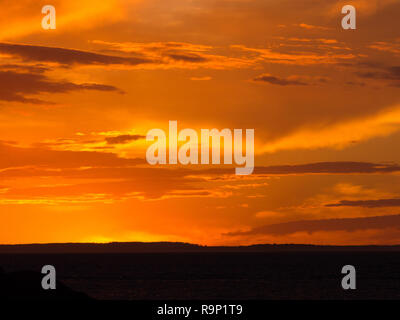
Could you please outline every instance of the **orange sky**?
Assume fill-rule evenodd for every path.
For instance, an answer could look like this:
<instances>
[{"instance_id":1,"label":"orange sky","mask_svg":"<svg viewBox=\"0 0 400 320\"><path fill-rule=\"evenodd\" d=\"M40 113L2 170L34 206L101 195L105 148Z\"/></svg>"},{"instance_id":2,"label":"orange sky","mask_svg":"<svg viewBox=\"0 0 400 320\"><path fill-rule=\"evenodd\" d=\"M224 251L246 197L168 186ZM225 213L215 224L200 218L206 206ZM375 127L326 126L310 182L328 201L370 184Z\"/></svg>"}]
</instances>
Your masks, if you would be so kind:
<instances>
[{"instance_id":1,"label":"orange sky","mask_svg":"<svg viewBox=\"0 0 400 320\"><path fill-rule=\"evenodd\" d=\"M320 1L302 0L109 0L51 1L57 12L57 30L43 30L41 8L49 1L3 0L0 15L0 210L0 243L108 241L182 241L211 245L222 244L231 245L257 243L388 244L400 243L400 150L400 2L391 0ZM147 130L155 128L167 129L169 120L178 120L178 129L255 128L255 170L252 176L235 176L232 168L205 166L187 167L170 165L150 167L145 160ZM342 30L341 9L344 4L353 4L357 10L357 30Z\"/></svg>"}]
</instances>

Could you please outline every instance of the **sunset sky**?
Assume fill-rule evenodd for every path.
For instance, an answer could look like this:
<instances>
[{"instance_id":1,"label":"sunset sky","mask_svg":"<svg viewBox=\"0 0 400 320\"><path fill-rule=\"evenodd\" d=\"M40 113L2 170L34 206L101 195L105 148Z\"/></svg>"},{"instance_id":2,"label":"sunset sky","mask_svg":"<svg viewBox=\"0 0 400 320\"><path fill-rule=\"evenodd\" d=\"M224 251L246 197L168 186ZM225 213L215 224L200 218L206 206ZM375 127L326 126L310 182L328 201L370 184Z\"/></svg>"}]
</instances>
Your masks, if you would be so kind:
<instances>
[{"instance_id":1,"label":"sunset sky","mask_svg":"<svg viewBox=\"0 0 400 320\"><path fill-rule=\"evenodd\" d=\"M257 243L369 244L400 244L400 2L396 0L142 0L19 1L0 0L0 218L0 243L146 241L181 241L209 245L241 245ZM169 120L178 121L178 129L255 129L255 170L251 176L237 176L230 166L151 166L146 163L146 133L153 128L167 129ZM357 10L357 30L342 30L341 7L351 3ZM42 7L49 3L56 8L57 30L42 30Z\"/></svg>"}]
</instances>

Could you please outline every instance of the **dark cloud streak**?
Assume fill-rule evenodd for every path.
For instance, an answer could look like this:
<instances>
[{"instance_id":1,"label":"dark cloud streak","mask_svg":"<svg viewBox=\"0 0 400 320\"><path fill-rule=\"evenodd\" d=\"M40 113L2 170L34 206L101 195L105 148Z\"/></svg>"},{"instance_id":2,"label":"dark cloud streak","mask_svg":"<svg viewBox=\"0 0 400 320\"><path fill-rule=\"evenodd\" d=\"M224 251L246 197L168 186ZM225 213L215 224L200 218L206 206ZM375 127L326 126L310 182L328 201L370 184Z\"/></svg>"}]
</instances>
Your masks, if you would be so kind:
<instances>
[{"instance_id":1,"label":"dark cloud streak","mask_svg":"<svg viewBox=\"0 0 400 320\"><path fill-rule=\"evenodd\" d=\"M137 65L152 62L146 58L134 57L128 57L112 56L80 50L52 47L32 45L18 44L0 43L0 53L18 57L25 61L50 62L58 63L67 66L76 64L87 65L111 65L115 64L128 65Z\"/></svg>"},{"instance_id":2,"label":"dark cloud streak","mask_svg":"<svg viewBox=\"0 0 400 320\"><path fill-rule=\"evenodd\" d=\"M366 217L352 218L331 219L317 220L307 220L268 225L254 228L248 231L239 231L226 234L226 235L231 236L263 235L271 235L275 236L292 234L298 232L305 232L309 233L320 232L326 232L343 231L352 232L360 230L377 229L382 229L393 228L400 229L400 215L389 215L385 216Z\"/></svg>"},{"instance_id":3,"label":"dark cloud streak","mask_svg":"<svg viewBox=\"0 0 400 320\"><path fill-rule=\"evenodd\" d=\"M396 164L380 164L364 162L319 162L321 163L316 163L296 165L271 166L265 167L255 167L255 174L314 174L312 173L321 174L350 174L355 173L359 174L390 173L400 171L400 166Z\"/></svg>"},{"instance_id":4,"label":"dark cloud streak","mask_svg":"<svg viewBox=\"0 0 400 320\"><path fill-rule=\"evenodd\" d=\"M133 141L136 141L140 139L145 139L146 137L147 136L139 135L120 135L118 136L110 137L106 137L105 140L108 144L121 144Z\"/></svg>"},{"instance_id":5,"label":"dark cloud streak","mask_svg":"<svg viewBox=\"0 0 400 320\"><path fill-rule=\"evenodd\" d=\"M338 202L340 203L327 204L326 207L346 207L344 206L353 207L378 208L385 207L395 207L400 206L400 198L396 198L392 199L388 199L366 200L342 200Z\"/></svg>"},{"instance_id":6,"label":"dark cloud streak","mask_svg":"<svg viewBox=\"0 0 400 320\"><path fill-rule=\"evenodd\" d=\"M281 78L274 76L266 74L265 75L261 75L253 79L255 81L262 82L266 82L275 85L285 86L292 85L296 85L305 86L309 85L309 84L296 79L289 79Z\"/></svg>"},{"instance_id":7,"label":"dark cloud streak","mask_svg":"<svg viewBox=\"0 0 400 320\"><path fill-rule=\"evenodd\" d=\"M0 71L0 100L35 104L50 103L40 99L29 97L31 95L36 95L46 93L67 93L73 91L85 90L106 91L114 91L122 93L119 89L113 86L93 83L88 83L78 84L63 80L59 81L52 80L43 74L33 73L24 73L12 71Z\"/></svg>"}]
</instances>

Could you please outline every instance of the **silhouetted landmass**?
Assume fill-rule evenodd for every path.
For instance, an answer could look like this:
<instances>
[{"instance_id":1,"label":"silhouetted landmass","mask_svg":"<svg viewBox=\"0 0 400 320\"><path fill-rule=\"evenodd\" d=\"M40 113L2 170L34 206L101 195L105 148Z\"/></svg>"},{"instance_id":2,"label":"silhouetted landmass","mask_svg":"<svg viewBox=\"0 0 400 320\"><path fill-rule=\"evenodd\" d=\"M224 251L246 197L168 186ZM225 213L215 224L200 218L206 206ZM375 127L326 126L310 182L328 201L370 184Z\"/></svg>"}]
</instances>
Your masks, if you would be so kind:
<instances>
[{"instance_id":1,"label":"silhouetted landmass","mask_svg":"<svg viewBox=\"0 0 400 320\"><path fill-rule=\"evenodd\" d=\"M38 253L46 254L53 253L63 253L67 254L78 253L190 253L235 252L239 253L254 252L315 252L322 251L327 252L336 251L340 252L347 251L360 251L373 252L380 251L387 252L400 251L400 245L386 246L378 246L374 245L366 246L324 246L312 245L290 244L262 244L246 246L204 246L186 243L172 242L153 242L149 243L139 242L113 242L111 243L60 243L38 244L8 245L0 245L0 254L9 253L33 254Z\"/></svg>"}]
</instances>

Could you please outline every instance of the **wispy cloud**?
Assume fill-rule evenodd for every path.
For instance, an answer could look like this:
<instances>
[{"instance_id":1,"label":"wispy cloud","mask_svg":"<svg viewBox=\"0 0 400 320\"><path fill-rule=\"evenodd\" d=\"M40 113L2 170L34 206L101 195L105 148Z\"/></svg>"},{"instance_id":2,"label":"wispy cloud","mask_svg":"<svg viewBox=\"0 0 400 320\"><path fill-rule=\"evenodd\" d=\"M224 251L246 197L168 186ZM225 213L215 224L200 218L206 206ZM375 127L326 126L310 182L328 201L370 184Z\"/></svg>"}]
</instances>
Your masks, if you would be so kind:
<instances>
[{"instance_id":1,"label":"wispy cloud","mask_svg":"<svg viewBox=\"0 0 400 320\"><path fill-rule=\"evenodd\" d=\"M19 58L24 61L47 62L57 63L65 66L80 65L138 65L152 62L143 57L124 57L108 55L80 50L55 47L32 45L22 44L0 43L0 53Z\"/></svg>"},{"instance_id":2,"label":"wispy cloud","mask_svg":"<svg viewBox=\"0 0 400 320\"><path fill-rule=\"evenodd\" d=\"M271 75L271 74L266 73L256 77L252 80L259 82L263 82L270 83L270 84L282 86L295 85L305 86L308 85L306 82L300 80L296 77L283 78Z\"/></svg>"},{"instance_id":3,"label":"wispy cloud","mask_svg":"<svg viewBox=\"0 0 400 320\"><path fill-rule=\"evenodd\" d=\"M394 199L388 199L366 200L342 200L337 203L327 204L326 207L358 207L373 208L392 207L396 207L400 206L400 198L396 198Z\"/></svg>"},{"instance_id":4,"label":"wispy cloud","mask_svg":"<svg viewBox=\"0 0 400 320\"><path fill-rule=\"evenodd\" d=\"M254 228L248 231L241 231L229 233L225 235L232 236L261 235L286 235L301 232L311 233L323 231L343 231L352 232L360 230L366 230L394 228L400 229L400 215L390 215L386 216L365 217L353 218L332 219L314 220L306 220L275 224L268 225Z\"/></svg>"},{"instance_id":5,"label":"wispy cloud","mask_svg":"<svg viewBox=\"0 0 400 320\"><path fill-rule=\"evenodd\" d=\"M123 144L129 142L147 138L143 135L132 135L124 134L126 135L121 135L110 137L106 137L105 140L108 144Z\"/></svg>"},{"instance_id":6,"label":"wispy cloud","mask_svg":"<svg viewBox=\"0 0 400 320\"><path fill-rule=\"evenodd\" d=\"M50 103L43 100L30 96L34 96L45 93L65 93L84 90L116 92L120 93L122 91L113 86L94 83L83 83L79 84L63 80L53 80L42 74L34 73L29 73L10 71L0 71L0 83L3 83L0 87L0 100L35 104Z\"/></svg>"}]
</instances>

